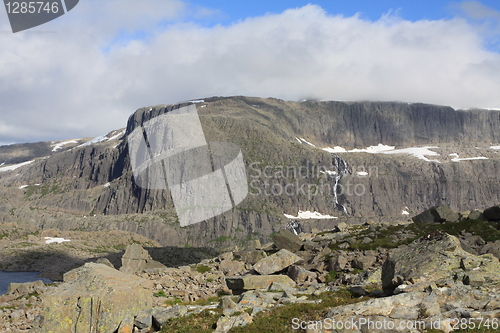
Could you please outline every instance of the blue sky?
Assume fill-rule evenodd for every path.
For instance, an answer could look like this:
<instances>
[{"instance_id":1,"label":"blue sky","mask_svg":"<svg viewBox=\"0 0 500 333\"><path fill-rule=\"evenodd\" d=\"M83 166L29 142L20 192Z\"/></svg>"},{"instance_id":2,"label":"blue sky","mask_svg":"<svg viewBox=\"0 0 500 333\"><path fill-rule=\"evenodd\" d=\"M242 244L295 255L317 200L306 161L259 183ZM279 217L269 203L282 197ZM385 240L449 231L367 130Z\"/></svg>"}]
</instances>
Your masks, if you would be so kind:
<instances>
[{"instance_id":1,"label":"blue sky","mask_svg":"<svg viewBox=\"0 0 500 333\"><path fill-rule=\"evenodd\" d=\"M306 98L322 100L370 100L416 102L449 105L455 108L500 108L500 2L491 0L473 1L325 1L253 1L249 2L193 0L81 0L74 9L57 19L28 31L11 34L5 11L0 10L0 144L97 136L125 126L128 116L140 107L214 96L242 95L278 98L297 101Z\"/></svg>"},{"instance_id":2,"label":"blue sky","mask_svg":"<svg viewBox=\"0 0 500 333\"><path fill-rule=\"evenodd\" d=\"M206 20L208 21L226 24L243 20L248 17L259 16L269 13L274 14L280 13L287 9L301 7L311 3L320 6L330 14L335 15L352 16L358 13L361 18L374 21L379 19L383 15L396 10L400 16L406 20L415 21L423 19L432 20L445 19L449 19L460 13L459 7L460 1L434 0L427 0L415 1L409 0L403 1L399 0L356 0L350 1L328 0L307 1L297 0L276 0L272 1L258 0L245 2L225 0L190 0L189 4L201 6L212 9L220 15L214 15L213 20ZM485 0L479 2L483 5L500 11L500 2L495 0Z\"/></svg>"}]
</instances>

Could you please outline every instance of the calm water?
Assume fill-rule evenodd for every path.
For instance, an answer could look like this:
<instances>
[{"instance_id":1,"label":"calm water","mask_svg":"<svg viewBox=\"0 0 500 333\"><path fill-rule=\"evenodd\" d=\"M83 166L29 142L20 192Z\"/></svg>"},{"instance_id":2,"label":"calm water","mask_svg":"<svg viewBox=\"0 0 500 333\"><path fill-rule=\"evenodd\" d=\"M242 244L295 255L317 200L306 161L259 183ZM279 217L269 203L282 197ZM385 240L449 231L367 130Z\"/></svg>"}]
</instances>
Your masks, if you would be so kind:
<instances>
[{"instance_id":1,"label":"calm water","mask_svg":"<svg viewBox=\"0 0 500 333\"><path fill-rule=\"evenodd\" d=\"M49 279L39 277L39 272L10 272L0 271L0 295L5 294L10 283L13 282L19 283L30 282L38 280L42 280L44 283L48 283L53 282Z\"/></svg>"}]
</instances>

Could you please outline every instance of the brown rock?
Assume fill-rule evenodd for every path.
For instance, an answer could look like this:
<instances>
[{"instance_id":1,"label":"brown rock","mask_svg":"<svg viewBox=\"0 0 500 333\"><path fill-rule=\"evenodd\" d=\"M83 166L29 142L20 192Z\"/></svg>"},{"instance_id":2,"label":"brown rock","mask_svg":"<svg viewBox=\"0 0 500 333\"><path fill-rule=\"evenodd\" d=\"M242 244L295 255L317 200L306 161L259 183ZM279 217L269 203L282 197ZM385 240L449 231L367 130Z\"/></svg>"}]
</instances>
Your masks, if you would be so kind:
<instances>
[{"instance_id":1,"label":"brown rock","mask_svg":"<svg viewBox=\"0 0 500 333\"><path fill-rule=\"evenodd\" d=\"M42 329L42 333L95 332L112 333L118 329L124 318L132 317L141 311L152 307L151 282L133 275L123 273L105 265L93 263L88 263L67 273L64 277L65 282L59 285L54 291L42 294L42 300L44 319Z\"/></svg>"},{"instance_id":2,"label":"brown rock","mask_svg":"<svg viewBox=\"0 0 500 333\"><path fill-rule=\"evenodd\" d=\"M276 253L272 255L262 259L254 265L254 270L263 275L272 274L280 271L301 260L302 258L289 251L285 249L282 249Z\"/></svg>"},{"instance_id":3,"label":"brown rock","mask_svg":"<svg viewBox=\"0 0 500 333\"><path fill-rule=\"evenodd\" d=\"M286 249L290 251L295 252L300 250L302 246L302 242L299 237L287 229L283 229L276 234L272 236L272 239L274 243L278 249Z\"/></svg>"},{"instance_id":4,"label":"brown rock","mask_svg":"<svg viewBox=\"0 0 500 333\"><path fill-rule=\"evenodd\" d=\"M131 274L138 272L161 270L167 268L164 265L152 259L148 252L144 248L138 244L132 244L127 246L126 250L122 258L122 266L119 271L126 273Z\"/></svg>"}]
</instances>

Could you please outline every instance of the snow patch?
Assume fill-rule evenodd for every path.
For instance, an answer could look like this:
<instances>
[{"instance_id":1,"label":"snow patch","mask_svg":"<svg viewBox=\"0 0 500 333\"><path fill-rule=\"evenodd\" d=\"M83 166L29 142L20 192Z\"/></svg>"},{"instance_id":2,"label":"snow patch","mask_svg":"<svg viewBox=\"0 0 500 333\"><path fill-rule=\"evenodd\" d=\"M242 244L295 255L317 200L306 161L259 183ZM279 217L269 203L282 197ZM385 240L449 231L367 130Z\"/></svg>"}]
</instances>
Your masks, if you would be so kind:
<instances>
[{"instance_id":1,"label":"snow patch","mask_svg":"<svg viewBox=\"0 0 500 333\"><path fill-rule=\"evenodd\" d=\"M334 176L338 175L337 171L329 170L320 170L320 173L326 174L330 176Z\"/></svg>"},{"instance_id":2,"label":"snow patch","mask_svg":"<svg viewBox=\"0 0 500 333\"><path fill-rule=\"evenodd\" d=\"M386 152L382 152L385 154L407 154L412 155L417 158L426 161L431 162L435 162L440 163L440 161L436 160L430 160L424 156L439 156L439 153L430 150L428 149L436 148L440 148L438 147L433 146L431 147L416 147L400 149Z\"/></svg>"},{"instance_id":3,"label":"snow patch","mask_svg":"<svg viewBox=\"0 0 500 333\"><path fill-rule=\"evenodd\" d=\"M350 150L346 150L345 148L338 146L333 147L335 148L326 147L328 148L321 148L324 150L331 153L358 153L363 152L365 153L376 154L380 153L385 154L407 154L412 155L417 158L430 162L436 162L441 163L437 160L430 160L424 156L439 156L438 153L428 149L436 148L440 147L415 147L399 149L395 149L395 146L389 146L381 143L376 146L372 146L365 148L361 149L357 148Z\"/></svg>"},{"instance_id":4,"label":"snow patch","mask_svg":"<svg viewBox=\"0 0 500 333\"><path fill-rule=\"evenodd\" d=\"M188 101L191 103L204 103L204 100L190 100L192 101Z\"/></svg>"},{"instance_id":5,"label":"snow patch","mask_svg":"<svg viewBox=\"0 0 500 333\"><path fill-rule=\"evenodd\" d=\"M305 143L313 147L317 147L315 145L302 138L297 138L296 136L297 141L298 139L300 143Z\"/></svg>"},{"instance_id":6,"label":"snow patch","mask_svg":"<svg viewBox=\"0 0 500 333\"><path fill-rule=\"evenodd\" d=\"M18 168L32 163L36 160L32 160L30 161L24 162L17 164L10 165L2 167L0 167L0 172L10 171L18 169Z\"/></svg>"},{"instance_id":7,"label":"snow patch","mask_svg":"<svg viewBox=\"0 0 500 333\"><path fill-rule=\"evenodd\" d=\"M106 187L109 187L111 184L112 183L108 182L102 186Z\"/></svg>"},{"instance_id":8,"label":"snow patch","mask_svg":"<svg viewBox=\"0 0 500 333\"><path fill-rule=\"evenodd\" d=\"M368 174L369 173L364 171L361 171L357 172L357 175L360 176L367 176Z\"/></svg>"},{"instance_id":9,"label":"snow patch","mask_svg":"<svg viewBox=\"0 0 500 333\"><path fill-rule=\"evenodd\" d=\"M489 158L485 157L480 157L462 158L457 158L459 157L458 154L453 154L457 156L456 157L451 159L451 161L456 162L464 161L475 160L486 160Z\"/></svg>"},{"instance_id":10,"label":"snow patch","mask_svg":"<svg viewBox=\"0 0 500 333\"><path fill-rule=\"evenodd\" d=\"M72 240L62 238L54 237L44 237L45 241L46 244L57 243L59 243L71 241Z\"/></svg>"},{"instance_id":11,"label":"snow patch","mask_svg":"<svg viewBox=\"0 0 500 333\"><path fill-rule=\"evenodd\" d=\"M491 149L500 150L500 146L490 146Z\"/></svg>"},{"instance_id":12,"label":"snow patch","mask_svg":"<svg viewBox=\"0 0 500 333\"><path fill-rule=\"evenodd\" d=\"M72 143L79 143L75 140L68 140L70 141L66 141L55 144L53 150L52 148L52 152L55 152L62 148L64 145Z\"/></svg>"},{"instance_id":13,"label":"snow patch","mask_svg":"<svg viewBox=\"0 0 500 333\"><path fill-rule=\"evenodd\" d=\"M107 139L107 141L118 139L119 137L125 134L126 130L125 129L123 130L117 134Z\"/></svg>"},{"instance_id":14,"label":"snow patch","mask_svg":"<svg viewBox=\"0 0 500 333\"><path fill-rule=\"evenodd\" d=\"M371 153L373 154L385 152L392 151L395 149L395 146L390 146L379 143L377 146L371 146L364 149L355 149L347 151L349 152L362 152Z\"/></svg>"},{"instance_id":15,"label":"snow patch","mask_svg":"<svg viewBox=\"0 0 500 333\"><path fill-rule=\"evenodd\" d=\"M344 153L349 152L346 149L338 146L333 147L335 148L326 147L328 148L323 148L323 150L332 153Z\"/></svg>"},{"instance_id":16,"label":"snow patch","mask_svg":"<svg viewBox=\"0 0 500 333\"><path fill-rule=\"evenodd\" d=\"M28 187L30 185L23 185L19 187L19 189L23 189Z\"/></svg>"},{"instance_id":17,"label":"snow patch","mask_svg":"<svg viewBox=\"0 0 500 333\"><path fill-rule=\"evenodd\" d=\"M299 211L297 216L290 215L288 214L284 214L284 216L290 219L337 219L338 217L322 214L318 212L304 211Z\"/></svg>"},{"instance_id":18,"label":"snow patch","mask_svg":"<svg viewBox=\"0 0 500 333\"><path fill-rule=\"evenodd\" d=\"M76 147L80 147L87 146L93 144L102 142L108 140L108 139L107 135L103 135L93 138L93 139L78 146Z\"/></svg>"},{"instance_id":19,"label":"snow patch","mask_svg":"<svg viewBox=\"0 0 500 333\"><path fill-rule=\"evenodd\" d=\"M400 214L407 216L411 214L406 210L402 210L402 213Z\"/></svg>"}]
</instances>

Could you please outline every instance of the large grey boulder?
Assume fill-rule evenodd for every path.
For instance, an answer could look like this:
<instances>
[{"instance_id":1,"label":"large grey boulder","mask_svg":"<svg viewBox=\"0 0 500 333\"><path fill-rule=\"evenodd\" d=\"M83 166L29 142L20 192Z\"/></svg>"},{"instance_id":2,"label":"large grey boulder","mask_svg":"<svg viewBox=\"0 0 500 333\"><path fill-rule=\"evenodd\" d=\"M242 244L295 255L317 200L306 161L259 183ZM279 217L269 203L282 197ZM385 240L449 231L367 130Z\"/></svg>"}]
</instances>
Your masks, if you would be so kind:
<instances>
[{"instance_id":1,"label":"large grey boulder","mask_svg":"<svg viewBox=\"0 0 500 333\"><path fill-rule=\"evenodd\" d=\"M459 279L465 283L474 286L479 286L486 284L493 286L500 285L500 262L490 253L479 256L471 254L462 248L459 240L455 237L446 233L434 232L413 242L408 246L396 249L388 256L382 267L382 285L385 290L391 291L406 281L427 282L444 282Z\"/></svg>"},{"instance_id":2,"label":"large grey boulder","mask_svg":"<svg viewBox=\"0 0 500 333\"><path fill-rule=\"evenodd\" d=\"M302 246L302 242L298 236L294 234L288 229L283 229L277 233L272 236L272 240L278 249L286 249L293 252L296 252L300 250Z\"/></svg>"},{"instance_id":3,"label":"large grey boulder","mask_svg":"<svg viewBox=\"0 0 500 333\"><path fill-rule=\"evenodd\" d=\"M126 250L122 258L122 265L120 269L121 272L132 274L137 272L161 270L167 268L164 265L152 259L148 252L141 245L137 244L132 244L127 246Z\"/></svg>"},{"instance_id":4,"label":"large grey boulder","mask_svg":"<svg viewBox=\"0 0 500 333\"><path fill-rule=\"evenodd\" d=\"M106 265L94 263L86 263L85 265L69 272L64 275L64 283L60 284L55 290L42 295L43 312L44 318L41 333L112 333L117 330L124 319L134 317L141 311L152 307L152 282L133 275L123 273Z\"/></svg>"},{"instance_id":5,"label":"large grey boulder","mask_svg":"<svg viewBox=\"0 0 500 333\"><path fill-rule=\"evenodd\" d=\"M418 223L455 222L458 221L460 217L458 213L455 212L445 205L433 207L412 218L413 222Z\"/></svg>"},{"instance_id":6,"label":"large grey boulder","mask_svg":"<svg viewBox=\"0 0 500 333\"><path fill-rule=\"evenodd\" d=\"M254 266L254 270L258 272L259 274L264 275L272 274L280 271L302 260L302 258L289 251L285 249L282 249L276 253L269 256L258 261Z\"/></svg>"}]
</instances>

